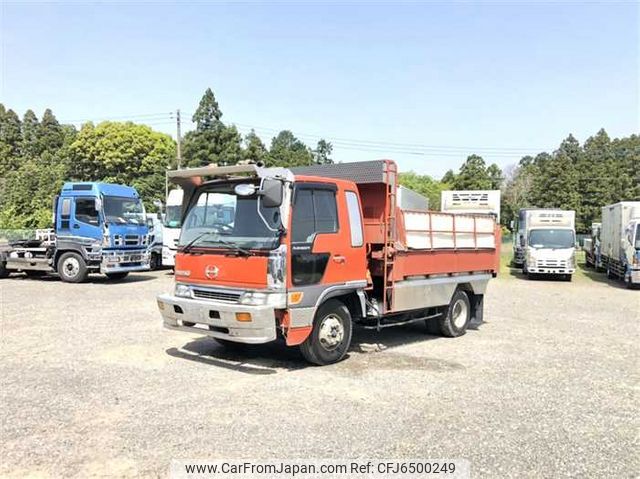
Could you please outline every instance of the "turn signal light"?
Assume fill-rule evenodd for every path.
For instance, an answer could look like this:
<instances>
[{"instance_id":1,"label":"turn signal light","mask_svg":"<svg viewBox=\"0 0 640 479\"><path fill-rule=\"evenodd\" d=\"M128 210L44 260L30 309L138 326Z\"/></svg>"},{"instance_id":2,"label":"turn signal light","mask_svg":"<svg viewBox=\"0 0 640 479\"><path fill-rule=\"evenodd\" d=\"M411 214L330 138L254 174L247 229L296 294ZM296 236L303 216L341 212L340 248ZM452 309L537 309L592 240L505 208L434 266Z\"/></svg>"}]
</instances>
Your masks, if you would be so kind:
<instances>
[{"instance_id":1,"label":"turn signal light","mask_svg":"<svg viewBox=\"0 0 640 479\"><path fill-rule=\"evenodd\" d=\"M158 307L160 310L164 310L165 306L163 302L158 300L157 302L158 306Z\"/></svg>"},{"instance_id":2,"label":"turn signal light","mask_svg":"<svg viewBox=\"0 0 640 479\"><path fill-rule=\"evenodd\" d=\"M240 312L235 314L235 317L237 321L242 322L250 322L252 321L251 314L246 312Z\"/></svg>"},{"instance_id":3,"label":"turn signal light","mask_svg":"<svg viewBox=\"0 0 640 479\"><path fill-rule=\"evenodd\" d=\"M290 292L288 297L288 301L290 305L294 305L298 304L302 301L304 293L300 291L295 291L297 292Z\"/></svg>"}]
</instances>

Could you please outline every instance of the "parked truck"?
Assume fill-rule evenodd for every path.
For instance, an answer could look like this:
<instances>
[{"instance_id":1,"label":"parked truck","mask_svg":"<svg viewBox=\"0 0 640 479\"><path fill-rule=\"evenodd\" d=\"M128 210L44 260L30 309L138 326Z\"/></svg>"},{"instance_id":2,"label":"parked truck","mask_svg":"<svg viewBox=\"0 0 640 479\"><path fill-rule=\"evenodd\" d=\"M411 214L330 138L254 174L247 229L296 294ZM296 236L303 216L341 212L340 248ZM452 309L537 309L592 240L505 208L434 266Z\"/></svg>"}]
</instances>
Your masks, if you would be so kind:
<instances>
[{"instance_id":1,"label":"parked truck","mask_svg":"<svg viewBox=\"0 0 640 479\"><path fill-rule=\"evenodd\" d=\"M470 190L466 191L446 190L441 192L441 211L445 212L463 214L485 214L494 215L498 223L500 222L500 202L501 194L500 190Z\"/></svg>"},{"instance_id":2,"label":"parked truck","mask_svg":"<svg viewBox=\"0 0 640 479\"><path fill-rule=\"evenodd\" d=\"M391 160L374 161L284 169L247 165L187 169L169 172L169 178L181 185L184 192L182 231L176 256L174 292L157 297L165 328L211 336L223 344L266 343L282 337L288 346L298 346L307 361L321 366L343 359L351 342L353 324L374 330L415 322L425 323L427 331L450 337L463 335L471 323L482 323L484 297L489 280L499 269L500 231L493 216L463 215L402 208L398 201L398 166Z\"/></svg>"},{"instance_id":3,"label":"parked truck","mask_svg":"<svg viewBox=\"0 0 640 479\"><path fill-rule=\"evenodd\" d=\"M590 233L588 237L584 238L582 248L585 255L585 264L587 267L598 268L598 264L600 260L600 239L601 223L595 222L591 224Z\"/></svg>"},{"instance_id":4,"label":"parked truck","mask_svg":"<svg viewBox=\"0 0 640 479\"><path fill-rule=\"evenodd\" d=\"M609 277L616 277L621 279L630 287L640 284L640 201L627 201L603 207L602 212L600 236L600 256L596 263L597 267L604 269Z\"/></svg>"},{"instance_id":5,"label":"parked truck","mask_svg":"<svg viewBox=\"0 0 640 479\"><path fill-rule=\"evenodd\" d=\"M65 183L60 194L54 198L53 207L53 229L33 240L13 241L0 249L0 277L6 277L13 272L23 272L34 277L50 272L56 272L64 282L80 283L91 273L101 272L111 279L123 279L129 272L149 270L148 231L143 204L135 189L127 186L90 182Z\"/></svg>"},{"instance_id":6,"label":"parked truck","mask_svg":"<svg viewBox=\"0 0 640 479\"><path fill-rule=\"evenodd\" d=\"M162 266L174 267L178 241L181 230L181 219L183 195L182 189L171 189L167 195L165 215L163 226Z\"/></svg>"},{"instance_id":7,"label":"parked truck","mask_svg":"<svg viewBox=\"0 0 640 479\"><path fill-rule=\"evenodd\" d=\"M561 275L566 281L571 281L576 265L575 257L576 247L575 222L575 211L555 209L521 209L519 212L517 230L514 240L514 262L516 266L521 266L523 274L530 278L536 275Z\"/></svg>"}]
</instances>

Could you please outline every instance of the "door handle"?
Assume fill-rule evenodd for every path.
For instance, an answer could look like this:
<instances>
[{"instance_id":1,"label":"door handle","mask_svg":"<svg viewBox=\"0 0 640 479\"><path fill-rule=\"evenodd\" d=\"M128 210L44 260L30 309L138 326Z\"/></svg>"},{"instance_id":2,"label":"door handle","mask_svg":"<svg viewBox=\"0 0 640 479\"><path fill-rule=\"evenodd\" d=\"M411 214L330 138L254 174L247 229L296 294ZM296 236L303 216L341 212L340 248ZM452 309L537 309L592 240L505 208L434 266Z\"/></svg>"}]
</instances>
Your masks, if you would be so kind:
<instances>
[{"instance_id":1,"label":"door handle","mask_svg":"<svg viewBox=\"0 0 640 479\"><path fill-rule=\"evenodd\" d=\"M334 262L341 264L346 262L346 260L345 256L339 255L333 255L332 258Z\"/></svg>"}]
</instances>

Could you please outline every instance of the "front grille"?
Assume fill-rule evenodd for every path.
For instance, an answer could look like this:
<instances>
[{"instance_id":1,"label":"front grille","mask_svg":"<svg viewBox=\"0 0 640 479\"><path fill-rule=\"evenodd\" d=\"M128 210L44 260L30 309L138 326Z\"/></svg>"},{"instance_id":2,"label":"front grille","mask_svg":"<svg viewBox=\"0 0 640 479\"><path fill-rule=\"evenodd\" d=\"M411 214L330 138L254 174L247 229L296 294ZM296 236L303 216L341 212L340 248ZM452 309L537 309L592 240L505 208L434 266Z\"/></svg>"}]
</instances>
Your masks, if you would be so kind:
<instances>
[{"instance_id":1,"label":"front grille","mask_svg":"<svg viewBox=\"0 0 640 479\"><path fill-rule=\"evenodd\" d=\"M193 293L194 297L203 299L207 299L233 303L237 303L241 295L241 292L230 292L218 290L213 290L193 288Z\"/></svg>"},{"instance_id":2,"label":"front grille","mask_svg":"<svg viewBox=\"0 0 640 479\"><path fill-rule=\"evenodd\" d=\"M140 240L138 235L125 235L125 245L128 246L134 246L138 245Z\"/></svg>"}]
</instances>

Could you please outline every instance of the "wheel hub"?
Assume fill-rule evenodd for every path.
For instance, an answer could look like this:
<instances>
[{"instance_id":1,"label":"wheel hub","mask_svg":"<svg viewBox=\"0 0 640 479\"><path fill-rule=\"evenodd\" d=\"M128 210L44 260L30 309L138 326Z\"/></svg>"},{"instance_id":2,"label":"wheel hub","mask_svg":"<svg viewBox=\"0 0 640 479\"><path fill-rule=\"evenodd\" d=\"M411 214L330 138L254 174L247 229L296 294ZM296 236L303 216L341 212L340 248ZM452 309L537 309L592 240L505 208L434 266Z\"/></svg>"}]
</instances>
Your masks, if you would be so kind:
<instances>
[{"instance_id":1,"label":"wheel hub","mask_svg":"<svg viewBox=\"0 0 640 479\"><path fill-rule=\"evenodd\" d=\"M454 324L457 328L462 328L467 321L468 309L466 302L460 299L454 303L453 307L452 316L452 320Z\"/></svg>"},{"instance_id":2,"label":"wheel hub","mask_svg":"<svg viewBox=\"0 0 640 479\"><path fill-rule=\"evenodd\" d=\"M63 267L65 274L69 277L75 277L78 273L80 269L80 266L78 261L74 258L69 258L65 260Z\"/></svg>"},{"instance_id":3,"label":"wheel hub","mask_svg":"<svg viewBox=\"0 0 640 479\"><path fill-rule=\"evenodd\" d=\"M321 323L319 330L319 341L323 348L330 351L336 349L342 342L344 338L344 327L340 318L332 314L324 318Z\"/></svg>"}]
</instances>

